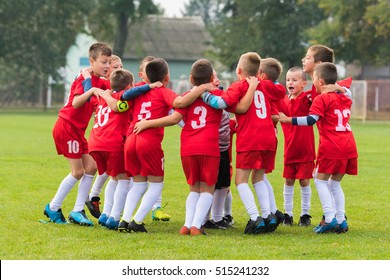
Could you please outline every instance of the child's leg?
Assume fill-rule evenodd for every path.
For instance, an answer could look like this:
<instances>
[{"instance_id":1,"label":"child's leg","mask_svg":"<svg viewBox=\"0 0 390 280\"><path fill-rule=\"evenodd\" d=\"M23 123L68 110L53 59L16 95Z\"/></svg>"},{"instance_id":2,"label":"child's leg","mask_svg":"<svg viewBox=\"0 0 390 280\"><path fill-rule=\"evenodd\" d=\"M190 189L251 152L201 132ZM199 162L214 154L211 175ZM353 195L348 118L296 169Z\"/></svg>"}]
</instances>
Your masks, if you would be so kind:
<instances>
[{"instance_id":1,"label":"child's leg","mask_svg":"<svg viewBox=\"0 0 390 280\"><path fill-rule=\"evenodd\" d=\"M293 215L293 205L294 187L294 179L286 179L284 186L283 194L284 196L284 205L285 213L289 215L291 218Z\"/></svg>"},{"instance_id":2,"label":"child's leg","mask_svg":"<svg viewBox=\"0 0 390 280\"><path fill-rule=\"evenodd\" d=\"M105 173L104 173L100 175L97 175L97 177L94 183L93 184L92 189L89 195L89 200L90 200L94 197L99 197L99 196L104 185L109 176Z\"/></svg>"},{"instance_id":3,"label":"child's leg","mask_svg":"<svg viewBox=\"0 0 390 280\"><path fill-rule=\"evenodd\" d=\"M319 178L323 178L319 176L321 174L317 174L317 178L315 179L315 183L318 193L322 206L325 217L325 221L326 223L330 223L333 219L335 216L335 212L333 208L332 200L332 196L329 190L328 185L328 181L327 177L326 180L318 179Z\"/></svg>"},{"instance_id":4,"label":"child's leg","mask_svg":"<svg viewBox=\"0 0 390 280\"><path fill-rule=\"evenodd\" d=\"M133 186L129 192L128 192L123 213L122 220L123 220L129 223L132 217L133 213L141 198L146 191L148 185L146 181L140 182L134 181Z\"/></svg>"},{"instance_id":5,"label":"child's leg","mask_svg":"<svg viewBox=\"0 0 390 280\"><path fill-rule=\"evenodd\" d=\"M79 180L71 175L73 174L68 174L62 181L57 192L52 200L49 205L50 210L55 211L56 211L61 208L63 202L68 194L74 186L78 181Z\"/></svg>"},{"instance_id":6,"label":"child's leg","mask_svg":"<svg viewBox=\"0 0 390 280\"><path fill-rule=\"evenodd\" d=\"M229 188L227 190L227 194L225 199L224 210L224 214L225 216L229 215L232 216L232 204L233 198L232 193L229 186Z\"/></svg>"},{"instance_id":7,"label":"child's leg","mask_svg":"<svg viewBox=\"0 0 390 280\"><path fill-rule=\"evenodd\" d=\"M259 217L259 212L252 192L249 187L248 182L249 177L251 170L237 168L236 171L236 183L238 192L241 199L251 220L256 222L258 215Z\"/></svg>"},{"instance_id":8,"label":"child's leg","mask_svg":"<svg viewBox=\"0 0 390 280\"><path fill-rule=\"evenodd\" d=\"M276 206L276 202L272 185L271 184L266 175L266 174L263 175L264 183L266 184L268 191L269 195L270 209L271 213L275 214L277 210L278 210Z\"/></svg>"},{"instance_id":9,"label":"child's leg","mask_svg":"<svg viewBox=\"0 0 390 280\"><path fill-rule=\"evenodd\" d=\"M212 217L212 218L214 222L218 222L222 220L223 216L225 200L226 200L226 197L228 190L227 188L223 188L221 189L217 189L214 191L214 195L211 209Z\"/></svg>"},{"instance_id":10,"label":"child's leg","mask_svg":"<svg viewBox=\"0 0 390 280\"><path fill-rule=\"evenodd\" d=\"M311 203L311 193L310 180L308 179L302 179L304 180L300 180L301 192L301 216L305 215L309 215L310 211Z\"/></svg>"},{"instance_id":11,"label":"child's leg","mask_svg":"<svg viewBox=\"0 0 390 280\"><path fill-rule=\"evenodd\" d=\"M184 226L190 229L192 224L196 208L197 203L200 196L200 193L195 191L190 191L189 195L187 196L186 205L186 210L185 221Z\"/></svg>"},{"instance_id":12,"label":"child's leg","mask_svg":"<svg viewBox=\"0 0 390 280\"><path fill-rule=\"evenodd\" d=\"M120 217L126 202L128 191L129 193L129 180L127 179L119 179L118 182L114 196L114 201L110 215L110 217L114 218L115 221L119 221Z\"/></svg>"},{"instance_id":13,"label":"child's leg","mask_svg":"<svg viewBox=\"0 0 390 280\"><path fill-rule=\"evenodd\" d=\"M330 188L333 195L334 200L335 204L336 218L339 224L343 222L345 219L345 197L339 181L337 181L330 179Z\"/></svg>"},{"instance_id":14,"label":"child's leg","mask_svg":"<svg viewBox=\"0 0 390 280\"><path fill-rule=\"evenodd\" d=\"M139 224L143 221L145 217L152 208L158 198L161 194L164 184L163 182L149 182L149 187L147 191L145 192L138 210L134 216L134 221Z\"/></svg>"},{"instance_id":15,"label":"child's leg","mask_svg":"<svg viewBox=\"0 0 390 280\"><path fill-rule=\"evenodd\" d=\"M110 179L107 184L105 190L104 200L103 213L107 216L109 216L111 213L114 202L114 197L116 189L118 182L112 179Z\"/></svg>"},{"instance_id":16,"label":"child's leg","mask_svg":"<svg viewBox=\"0 0 390 280\"><path fill-rule=\"evenodd\" d=\"M209 186L202 182L200 184L200 195L196 205L196 209L194 214L193 221L191 226L195 226L198 229L200 229L202 225L204 219L207 213L210 209L213 201L214 185L213 186Z\"/></svg>"},{"instance_id":17,"label":"child's leg","mask_svg":"<svg viewBox=\"0 0 390 280\"><path fill-rule=\"evenodd\" d=\"M76 200L73 210L75 212L79 212L83 210L84 208L85 201L87 200L90 189L93 181L94 175L84 174L84 175L81 179L79 184L77 197Z\"/></svg>"}]
</instances>

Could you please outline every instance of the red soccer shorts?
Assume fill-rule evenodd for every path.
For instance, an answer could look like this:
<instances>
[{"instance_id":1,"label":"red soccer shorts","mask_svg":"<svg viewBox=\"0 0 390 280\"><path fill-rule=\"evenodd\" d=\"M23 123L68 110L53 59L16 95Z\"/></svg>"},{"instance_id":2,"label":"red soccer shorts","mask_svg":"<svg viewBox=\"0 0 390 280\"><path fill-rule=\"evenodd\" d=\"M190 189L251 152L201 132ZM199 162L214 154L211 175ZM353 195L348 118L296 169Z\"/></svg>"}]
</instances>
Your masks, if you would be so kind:
<instances>
[{"instance_id":1,"label":"red soccer shorts","mask_svg":"<svg viewBox=\"0 0 390 280\"><path fill-rule=\"evenodd\" d=\"M76 159L81 159L83 154L88 154L88 145L87 141L85 137L85 132L75 128L75 127L68 122L61 118L58 118L53 128L52 133L58 155L63 155L67 158Z\"/></svg>"},{"instance_id":2,"label":"red soccer shorts","mask_svg":"<svg viewBox=\"0 0 390 280\"><path fill-rule=\"evenodd\" d=\"M273 151L266 150L264 151L253 151L241 152L237 152L236 159L236 168L245 169L255 169L257 170L264 169L269 172L273 171L274 166L275 156L275 152Z\"/></svg>"},{"instance_id":3,"label":"red soccer shorts","mask_svg":"<svg viewBox=\"0 0 390 280\"><path fill-rule=\"evenodd\" d=\"M125 172L124 157L124 151L116 152L97 151L93 151L89 153L94 159L96 162L99 175L103 174L105 172L110 176L115 177L119 174L124 174Z\"/></svg>"},{"instance_id":4,"label":"red soccer shorts","mask_svg":"<svg viewBox=\"0 0 390 280\"><path fill-rule=\"evenodd\" d=\"M313 178L313 171L315 167L315 165L314 161L308 161L310 162L305 162L286 164L284 165L283 176L283 178L290 179L309 179Z\"/></svg>"},{"instance_id":5,"label":"red soccer shorts","mask_svg":"<svg viewBox=\"0 0 390 280\"><path fill-rule=\"evenodd\" d=\"M193 156L182 156L181 158L183 170L187 179L187 183L191 186L198 182L204 182L210 186L215 185L217 181L218 175L220 157L216 156L195 155Z\"/></svg>"},{"instance_id":6,"label":"red soccer shorts","mask_svg":"<svg viewBox=\"0 0 390 280\"><path fill-rule=\"evenodd\" d=\"M331 174L342 174L357 175L358 173L358 165L357 158L354 158L350 159L318 159L317 162L318 173Z\"/></svg>"}]
</instances>

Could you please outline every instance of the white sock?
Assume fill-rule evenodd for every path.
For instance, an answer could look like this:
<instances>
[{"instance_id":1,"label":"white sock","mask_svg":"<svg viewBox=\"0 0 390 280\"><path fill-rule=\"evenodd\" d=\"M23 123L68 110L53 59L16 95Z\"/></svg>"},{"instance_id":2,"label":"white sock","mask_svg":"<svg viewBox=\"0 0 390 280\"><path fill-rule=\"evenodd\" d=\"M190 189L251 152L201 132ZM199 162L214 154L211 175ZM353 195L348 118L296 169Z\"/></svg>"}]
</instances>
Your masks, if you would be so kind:
<instances>
[{"instance_id":1,"label":"white sock","mask_svg":"<svg viewBox=\"0 0 390 280\"><path fill-rule=\"evenodd\" d=\"M141 198L146 191L148 186L147 182L135 182L134 181L133 186L130 190L127 195L126 201L123 213L122 219L127 222L130 222L131 219L134 211L138 204L138 203L141 199Z\"/></svg>"},{"instance_id":2,"label":"white sock","mask_svg":"<svg viewBox=\"0 0 390 280\"><path fill-rule=\"evenodd\" d=\"M224 205L228 189L226 188L222 189L217 189L215 190L212 204L211 211L212 215L212 219L216 222L218 222L222 220L223 216Z\"/></svg>"},{"instance_id":3,"label":"white sock","mask_svg":"<svg viewBox=\"0 0 390 280\"><path fill-rule=\"evenodd\" d=\"M259 203L261 208L262 214L262 218L264 218L264 219L268 217L270 213L270 205L268 189L264 181L261 181L254 184L254 188L256 192Z\"/></svg>"},{"instance_id":4,"label":"white sock","mask_svg":"<svg viewBox=\"0 0 390 280\"><path fill-rule=\"evenodd\" d=\"M149 186L143 197L140 205L135 215L134 216L134 221L137 223L141 223L152 208L156 201L159 197L161 195L164 184L163 182L159 183L149 183Z\"/></svg>"},{"instance_id":5,"label":"white sock","mask_svg":"<svg viewBox=\"0 0 390 280\"><path fill-rule=\"evenodd\" d=\"M63 202L65 198L75 185L78 181L78 179L77 179L70 174L64 178L60 184L59 189L58 189L56 194L50 203L49 207L51 211L56 211L60 208L61 208Z\"/></svg>"},{"instance_id":6,"label":"white sock","mask_svg":"<svg viewBox=\"0 0 390 280\"><path fill-rule=\"evenodd\" d=\"M207 213L202 224L202 225L206 223L207 221L212 219L211 216L211 208Z\"/></svg>"},{"instance_id":7,"label":"white sock","mask_svg":"<svg viewBox=\"0 0 390 280\"><path fill-rule=\"evenodd\" d=\"M100 175L97 175L96 179L93 184L92 189L89 195L89 196L90 201L93 197L99 197L99 196L104 185L109 176L105 173L104 173Z\"/></svg>"},{"instance_id":8,"label":"white sock","mask_svg":"<svg viewBox=\"0 0 390 280\"><path fill-rule=\"evenodd\" d=\"M210 193L204 192L200 194L199 198L196 205L195 215L194 213L193 221L191 226L194 226L199 229L201 228L203 220L207 213L210 209L213 201L213 195Z\"/></svg>"},{"instance_id":9,"label":"white sock","mask_svg":"<svg viewBox=\"0 0 390 280\"><path fill-rule=\"evenodd\" d=\"M184 226L185 226L188 228L190 228L192 224L193 219L195 212L197 203L200 196L200 193L194 192L190 192L186 200L186 213Z\"/></svg>"},{"instance_id":10,"label":"white sock","mask_svg":"<svg viewBox=\"0 0 390 280\"><path fill-rule=\"evenodd\" d=\"M232 192L229 187L228 192L226 196L224 209L224 213L225 217L227 215L232 215L232 203L233 199Z\"/></svg>"},{"instance_id":11,"label":"white sock","mask_svg":"<svg viewBox=\"0 0 390 280\"><path fill-rule=\"evenodd\" d=\"M332 196L328 188L328 181L321 180L317 179L314 180L318 193L322 206L325 217L325 221L326 223L330 223L335 216L335 212L333 208L332 201Z\"/></svg>"},{"instance_id":12,"label":"white sock","mask_svg":"<svg viewBox=\"0 0 390 280\"><path fill-rule=\"evenodd\" d=\"M155 210L157 208L161 208L162 202L162 189L161 192L158 198L157 199L156 203L153 205L152 210Z\"/></svg>"},{"instance_id":13,"label":"white sock","mask_svg":"<svg viewBox=\"0 0 390 280\"><path fill-rule=\"evenodd\" d=\"M107 184L105 190L104 200L103 213L109 216L111 213L114 202L114 197L116 189L118 182L112 179L110 179Z\"/></svg>"},{"instance_id":14,"label":"white sock","mask_svg":"<svg viewBox=\"0 0 390 280\"><path fill-rule=\"evenodd\" d=\"M309 184L308 186L304 187L301 186L301 216L305 215L305 214L309 215L311 203L311 188Z\"/></svg>"},{"instance_id":15,"label":"white sock","mask_svg":"<svg viewBox=\"0 0 390 280\"><path fill-rule=\"evenodd\" d=\"M336 181L330 180L330 188L333 195L334 200L335 204L336 218L339 224L343 222L345 219L345 197L343 191L341 187L340 182Z\"/></svg>"},{"instance_id":16,"label":"white sock","mask_svg":"<svg viewBox=\"0 0 390 280\"><path fill-rule=\"evenodd\" d=\"M331 195L332 201L332 205L333 209L336 209L335 198L333 196L331 189L331 180L329 177L327 185L329 191Z\"/></svg>"},{"instance_id":17,"label":"white sock","mask_svg":"<svg viewBox=\"0 0 390 280\"><path fill-rule=\"evenodd\" d=\"M128 188L129 182L130 181L126 179L124 180L118 180L118 182L114 196L114 201L110 215L110 217L114 217L114 220L119 220L122 212L125 205L129 187Z\"/></svg>"},{"instance_id":18,"label":"white sock","mask_svg":"<svg viewBox=\"0 0 390 280\"><path fill-rule=\"evenodd\" d=\"M285 213L292 217L293 215L293 202L294 190L294 186L292 186L284 185L284 189L283 193L284 197L284 205Z\"/></svg>"},{"instance_id":19,"label":"white sock","mask_svg":"<svg viewBox=\"0 0 390 280\"><path fill-rule=\"evenodd\" d=\"M87 200L92 184L94 177L93 175L85 174L84 175L81 179L78 188L78 192L75 204L73 210L73 211L78 212L84 209L85 201Z\"/></svg>"},{"instance_id":20,"label":"white sock","mask_svg":"<svg viewBox=\"0 0 390 280\"><path fill-rule=\"evenodd\" d=\"M134 182L132 178L130 178L128 186L128 188L129 192L132 188L134 184Z\"/></svg>"},{"instance_id":21,"label":"white sock","mask_svg":"<svg viewBox=\"0 0 390 280\"><path fill-rule=\"evenodd\" d=\"M257 208L253 194L249 187L250 186L246 183L242 183L236 186L241 199L251 220L255 221L259 215L259 212Z\"/></svg>"},{"instance_id":22,"label":"white sock","mask_svg":"<svg viewBox=\"0 0 390 280\"><path fill-rule=\"evenodd\" d=\"M263 178L268 190L269 195L270 211L271 213L275 213L277 211L276 202L272 185L271 184L266 175L265 173L263 177Z\"/></svg>"}]
</instances>

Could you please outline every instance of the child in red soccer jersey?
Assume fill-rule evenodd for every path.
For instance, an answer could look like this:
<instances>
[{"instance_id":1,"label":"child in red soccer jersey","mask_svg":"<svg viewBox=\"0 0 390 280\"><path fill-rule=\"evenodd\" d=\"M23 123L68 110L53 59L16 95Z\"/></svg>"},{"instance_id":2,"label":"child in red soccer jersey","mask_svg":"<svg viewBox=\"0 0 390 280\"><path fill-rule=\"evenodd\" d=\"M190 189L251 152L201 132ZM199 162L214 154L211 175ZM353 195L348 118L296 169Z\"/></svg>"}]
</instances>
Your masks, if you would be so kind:
<instances>
[{"instance_id":1,"label":"child in red soccer jersey","mask_svg":"<svg viewBox=\"0 0 390 280\"><path fill-rule=\"evenodd\" d=\"M358 155L356 145L352 131L348 121L350 117L352 100L345 95L337 92L322 94L315 98L311 106L309 115L304 117L287 117L281 112L279 121L304 126L317 124L320 137L316 164L318 172L315 179L316 186L320 199L324 213L325 219L316 227L315 232L319 234L331 231L335 231L339 233L348 231L348 226L345 216L345 198L340 183L345 174L357 175L358 169L357 159ZM318 92L323 93L325 86L336 82L337 78L337 70L335 64L326 62L315 66L313 74L313 84ZM334 200L332 204L332 196Z\"/></svg>"},{"instance_id":2,"label":"child in red soccer jersey","mask_svg":"<svg viewBox=\"0 0 390 280\"><path fill-rule=\"evenodd\" d=\"M236 158L236 184L240 197L244 204L250 218L245 229L244 233L249 234L275 231L277 224L277 220L270 210L270 198L268 189L264 181L263 176L266 170L272 170L274 162L273 156L276 146L276 137L273 122L271 116L271 101L277 101L283 98L285 94L285 90L283 86L275 84L269 80L263 80L258 84L253 96L245 95L248 88L248 83L246 79L251 76L257 76L259 71L261 57L256 53L251 52L241 55L236 71L239 81L233 83L221 98L216 98L207 93L202 96L206 103L219 108L228 108L227 110L236 114L237 123ZM253 194L249 187L248 182L251 175L256 194L262 209L262 217L260 217ZM246 107L246 102L241 102L242 108L236 105L245 98L249 101L250 105Z\"/></svg>"},{"instance_id":3,"label":"child in red soccer jersey","mask_svg":"<svg viewBox=\"0 0 390 280\"><path fill-rule=\"evenodd\" d=\"M66 104L59 112L59 117L53 129L53 135L58 155L64 155L70 164L71 169L71 173L63 179L56 194L50 203L47 204L44 210L44 214L49 217L52 222L63 224L67 222L62 213L61 207L65 198L77 182L80 180L76 202L72 212L68 215L70 221L77 224L91 226L92 222L86 217L84 209L84 204L87 199L94 175L96 172L96 164L92 157L88 154L88 144L84 135L90 119L94 110L94 106L84 94L83 81L86 79L80 74L73 83ZM105 90L110 88L109 82L103 78L107 73L109 68L109 61L112 54L111 48L107 45L103 43L95 43L90 46L89 51L89 59L92 72L91 83L93 87ZM81 106L76 109L75 106Z\"/></svg>"},{"instance_id":4,"label":"child in red soccer jersey","mask_svg":"<svg viewBox=\"0 0 390 280\"><path fill-rule=\"evenodd\" d=\"M298 180L301 188L301 212L298 226L308 226L311 224L310 215L311 195L310 180L312 176L314 168L315 152L314 132L312 126L294 126L282 123L282 127L284 135L284 164L283 177L285 178L284 191L283 190L284 198L285 217L284 224L292 226L293 222L293 206L294 184L296 179ZM306 74L301 67L292 67L287 71L286 78L286 86L289 94L279 104L279 111L288 116L293 116L308 115L312 100L311 97L311 91L303 91L307 83Z\"/></svg>"},{"instance_id":5,"label":"child in red soccer jersey","mask_svg":"<svg viewBox=\"0 0 390 280\"><path fill-rule=\"evenodd\" d=\"M122 219L117 230L128 232L147 232L143 223L144 218L154 205L160 195L163 188L164 168L164 156L161 144L164 133L164 128L152 128L144 131L138 134L132 133L127 136L125 146L125 162L126 172L133 177L134 185L128 194ZM206 89L213 88L211 84L203 85L193 88L186 96L179 96L171 90L165 87L169 81L169 72L168 65L164 59L160 58L155 58L146 65L146 72L148 80L151 82L161 81L164 87L154 89L129 101L129 106L133 108L133 117L130 127L134 128L135 124L142 120L151 120L167 116L171 107L184 107L189 105L201 95ZM132 219L133 213L139 202L142 196L142 200L136 213Z\"/></svg>"}]
</instances>

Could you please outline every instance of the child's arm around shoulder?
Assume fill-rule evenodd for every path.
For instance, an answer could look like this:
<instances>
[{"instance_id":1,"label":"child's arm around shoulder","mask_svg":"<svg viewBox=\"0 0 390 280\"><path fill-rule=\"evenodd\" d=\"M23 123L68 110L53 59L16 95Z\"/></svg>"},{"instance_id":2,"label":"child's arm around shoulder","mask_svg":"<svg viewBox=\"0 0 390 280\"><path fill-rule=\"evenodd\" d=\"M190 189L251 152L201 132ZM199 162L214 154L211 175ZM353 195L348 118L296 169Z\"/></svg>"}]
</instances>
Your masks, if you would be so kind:
<instances>
[{"instance_id":1,"label":"child's arm around shoulder","mask_svg":"<svg viewBox=\"0 0 390 280\"><path fill-rule=\"evenodd\" d=\"M77 109L78 108L82 107L85 103L89 101L92 96L94 95L99 98L99 94L102 90L98 88L93 87L84 93L79 95L75 95L73 100L72 102L72 106Z\"/></svg>"},{"instance_id":2,"label":"child's arm around shoulder","mask_svg":"<svg viewBox=\"0 0 390 280\"><path fill-rule=\"evenodd\" d=\"M184 108L190 105L191 104L205 92L208 91L212 91L216 89L215 85L211 83L208 83L197 86L194 86L186 95L182 96L177 96L174 101L173 103L173 107L176 108Z\"/></svg>"},{"instance_id":3,"label":"child's arm around shoulder","mask_svg":"<svg viewBox=\"0 0 390 280\"><path fill-rule=\"evenodd\" d=\"M258 78L254 76L250 76L252 77L246 78L246 79L249 85L248 89L246 93L242 99L239 102L236 107L236 113L242 114L247 112L253 100L254 94L258 85L260 82Z\"/></svg>"},{"instance_id":4,"label":"child's arm around shoulder","mask_svg":"<svg viewBox=\"0 0 390 280\"><path fill-rule=\"evenodd\" d=\"M152 89L158 87L162 87L163 85L160 81L153 83L149 84L145 84L140 86L134 87L125 91L123 95L121 96L121 100L130 100L135 98L150 91Z\"/></svg>"},{"instance_id":5,"label":"child's arm around shoulder","mask_svg":"<svg viewBox=\"0 0 390 280\"><path fill-rule=\"evenodd\" d=\"M156 119L146 120L145 119L141 120L135 124L133 131L135 134L139 134L142 131L149 128L153 128L170 126L174 125L178 123L183 119L183 115L176 111L173 112L173 113L165 117L160 118Z\"/></svg>"}]
</instances>

